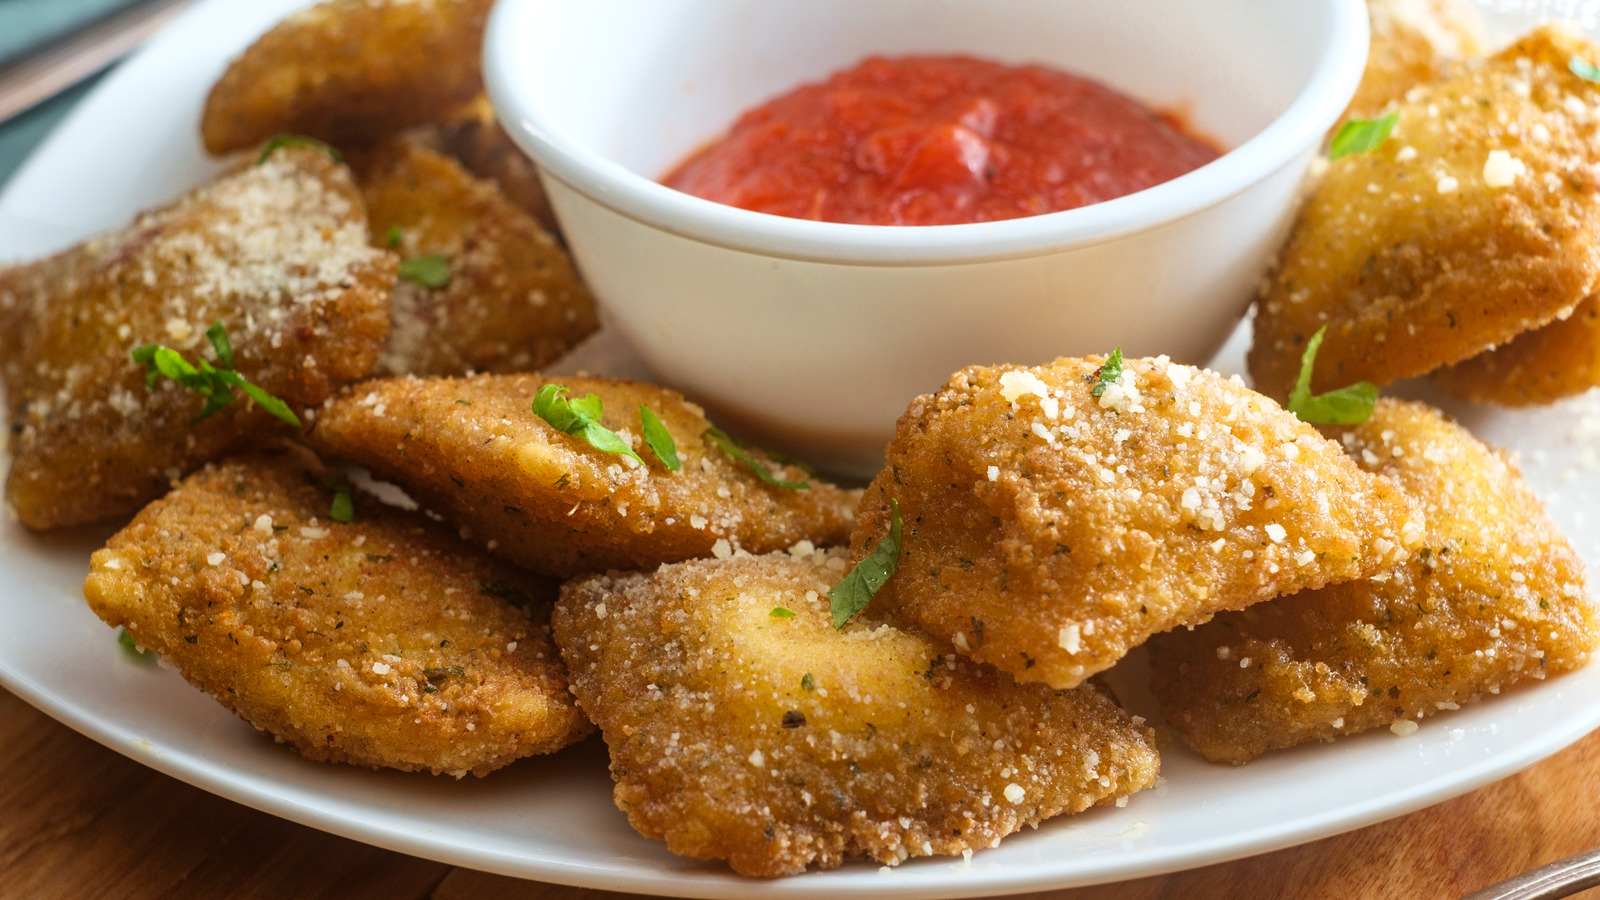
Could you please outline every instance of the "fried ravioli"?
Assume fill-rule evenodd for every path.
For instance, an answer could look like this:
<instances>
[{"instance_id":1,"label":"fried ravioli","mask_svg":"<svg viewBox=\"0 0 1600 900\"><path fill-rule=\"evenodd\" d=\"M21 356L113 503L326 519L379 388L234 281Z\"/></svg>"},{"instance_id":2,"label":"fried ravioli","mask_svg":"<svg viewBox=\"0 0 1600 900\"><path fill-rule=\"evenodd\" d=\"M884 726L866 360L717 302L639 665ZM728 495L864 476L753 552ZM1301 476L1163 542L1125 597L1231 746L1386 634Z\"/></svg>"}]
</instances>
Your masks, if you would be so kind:
<instances>
[{"instance_id":1,"label":"fried ravioli","mask_svg":"<svg viewBox=\"0 0 1600 900\"><path fill-rule=\"evenodd\" d=\"M886 452L888 466L865 491L852 540L852 558L861 559L889 530L891 501L897 501L906 527L899 568L874 600L897 618L1021 679L1068 689L1110 666L1150 635L1289 592L1376 573L1403 559L1422 540L1422 521L1412 502L1390 483L1362 472L1331 441L1239 382L1160 359L1126 361L1115 378L1092 356L1035 368L975 367L958 372L938 394L913 400Z\"/></svg>"},{"instance_id":2,"label":"fried ravioli","mask_svg":"<svg viewBox=\"0 0 1600 900\"><path fill-rule=\"evenodd\" d=\"M675 392L651 385L603 379L525 375L444 379L397 378L364 383L331 400L320 412L308 438L321 452L360 464L403 487L429 508L466 527L498 555L535 571L562 578L614 569L652 568L661 563L744 550L760 554L807 540L823 545L847 540L855 496L789 465L778 465L758 451L749 451L758 466L781 481L810 484L805 490L772 486L715 444L702 411ZM582 438L558 430L530 409L541 387L552 380L569 389L573 400L592 392L604 401L602 424L630 444L645 462L597 449ZM669 431L682 462L682 471L670 471L642 441L641 405L648 406Z\"/></svg>"},{"instance_id":3,"label":"fried ravioli","mask_svg":"<svg viewBox=\"0 0 1600 900\"><path fill-rule=\"evenodd\" d=\"M1381 115L1388 103L1401 100L1410 88L1440 79L1454 62L1483 54L1485 39L1477 11L1467 0L1367 0L1372 41L1362 79L1345 113L1345 118L1371 118Z\"/></svg>"},{"instance_id":4,"label":"fried ravioli","mask_svg":"<svg viewBox=\"0 0 1600 900\"><path fill-rule=\"evenodd\" d=\"M891 866L916 855L951 854L994 845L1024 824L1110 802L1154 783L1159 764L1151 733L1094 686L1059 692L1024 684L887 625L832 627L826 592L845 572L843 551L787 554L688 562L649 573L601 576L566 584L552 620L580 705L599 725L610 749L617 805L641 834L666 841L672 852L703 859L725 859L741 875L774 876L837 866L846 858L864 854Z\"/></svg>"},{"instance_id":5,"label":"fried ravioli","mask_svg":"<svg viewBox=\"0 0 1600 900\"><path fill-rule=\"evenodd\" d=\"M509 201L493 183L472 177L455 162L410 140L390 142L362 167L361 181L374 242L395 249L406 261L394 290L394 325L378 369L384 374L463 375L472 373L532 371L556 360L599 326L592 299L563 248L524 211ZM411 267L428 257L441 257L444 281L411 274Z\"/></svg>"},{"instance_id":6,"label":"fried ravioli","mask_svg":"<svg viewBox=\"0 0 1600 900\"><path fill-rule=\"evenodd\" d=\"M470 114L436 129L430 139L435 148L456 159L473 175L495 182L506 197L525 211L553 235L559 235L559 226L539 177L538 169L498 122L485 98L472 107Z\"/></svg>"},{"instance_id":7,"label":"fried ravioli","mask_svg":"<svg viewBox=\"0 0 1600 900\"><path fill-rule=\"evenodd\" d=\"M207 150L218 155L248 147L281 133L305 134L340 146L370 144L412 125L443 121L482 92L481 53L485 23L494 0L329 0L286 18L234 59L208 96L200 128Z\"/></svg>"},{"instance_id":8,"label":"fried ravioli","mask_svg":"<svg viewBox=\"0 0 1600 900\"><path fill-rule=\"evenodd\" d=\"M1600 284L1600 196L1595 175L1600 159L1600 87L1568 70L1572 57L1600 58L1594 44L1548 26L1450 79L1415 89L1401 105L1395 130L1379 148L1335 159L1303 210L1258 308L1248 366L1259 390L1282 399L1293 384L1304 344L1324 323L1328 329L1312 387L1318 393L1364 379L1380 385L1456 363L1569 313Z\"/></svg>"},{"instance_id":9,"label":"fried ravioli","mask_svg":"<svg viewBox=\"0 0 1600 900\"><path fill-rule=\"evenodd\" d=\"M1521 335L1506 344L1434 373L1429 378L1441 391L1476 402L1518 406L1549 404L1600 385L1600 300L1592 294L1567 317Z\"/></svg>"},{"instance_id":10,"label":"fried ravioli","mask_svg":"<svg viewBox=\"0 0 1600 900\"><path fill-rule=\"evenodd\" d=\"M1582 562L1507 461L1428 406L1384 399L1369 422L1346 433L1346 447L1364 468L1389 478L1423 504L1428 523L1425 547L1411 559L1372 578L1300 593L1235 613L1226 613L1200 628L1157 636L1150 644L1153 689L1167 720L1191 746L1211 761L1240 764L1267 751L1433 715L1512 684L1580 667L1590 660L1600 639L1600 618L1586 587Z\"/></svg>"},{"instance_id":11,"label":"fried ravioli","mask_svg":"<svg viewBox=\"0 0 1600 900\"><path fill-rule=\"evenodd\" d=\"M0 297L8 297L0 368L9 404L13 460L6 497L28 528L52 529L133 513L194 467L264 429L280 427L265 411L242 399L203 421L194 421L206 404L200 395L163 378L147 389L144 367L130 360L130 350L152 343L168 345L190 359L218 360L205 338L206 329L220 321L232 341L237 371L296 410L320 403L339 385L371 371L389 328L389 290L396 272L392 256L369 247L364 208L347 170L315 149L285 146L258 165L248 164L113 233L42 261L0 271Z\"/></svg>"},{"instance_id":12,"label":"fried ravioli","mask_svg":"<svg viewBox=\"0 0 1600 900\"><path fill-rule=\"evenodd\" d=\"M361 495L352 524L329 521L331 493L315 482L316 472L291 457L256 456L223 462L200 471L144 511L93 557L84 592L95 613L174 664L186 679L256 726L293 746L308 758L409 771L482 775L530 754L553 752L592 730L573 702L546 622L554 586L484 556L442 527ZM511 604L505 596L530 604L534 618Z\"/></svg>"}]
</instances>

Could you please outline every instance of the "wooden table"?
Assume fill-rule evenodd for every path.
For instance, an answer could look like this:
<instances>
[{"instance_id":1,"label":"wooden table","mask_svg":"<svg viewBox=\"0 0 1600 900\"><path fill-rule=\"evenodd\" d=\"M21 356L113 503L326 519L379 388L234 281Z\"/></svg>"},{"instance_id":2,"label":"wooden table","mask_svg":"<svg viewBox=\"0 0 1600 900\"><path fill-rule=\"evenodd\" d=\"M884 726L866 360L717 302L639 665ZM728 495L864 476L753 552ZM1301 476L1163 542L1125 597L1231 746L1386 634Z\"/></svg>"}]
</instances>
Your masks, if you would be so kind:
<instances>
[{"instance_id":1,"label":"wooden table","mask_svg":"<svg viewBox=\"0 0 1600 900\"><path fill-rule=\"evenodd\" d=\"M386 900L622 900L625 895L520 881L384 851L275 818L203 792L135 763L66 728L4 690L0 692L0 898L263 898L382 898ZM1209 900L1399 898L1422 900L1454 898L1505 877L1600 843L1600 731L1530 769L1460 798L1359 831L1251 859L1112 885L1029 895L1036 900ZM1576 896L1600 900L1600 888Z\"/></svg>"}]
</instances>

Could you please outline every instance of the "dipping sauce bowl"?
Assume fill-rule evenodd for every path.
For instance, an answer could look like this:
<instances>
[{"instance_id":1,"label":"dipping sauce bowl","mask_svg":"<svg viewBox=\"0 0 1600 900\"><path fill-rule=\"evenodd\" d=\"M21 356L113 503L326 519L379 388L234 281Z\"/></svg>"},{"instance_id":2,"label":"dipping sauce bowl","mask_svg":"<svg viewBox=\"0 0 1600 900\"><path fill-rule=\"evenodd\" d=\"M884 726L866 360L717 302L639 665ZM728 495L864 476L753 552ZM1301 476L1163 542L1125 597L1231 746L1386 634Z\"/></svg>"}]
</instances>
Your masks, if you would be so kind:
<instances>
[{"instance_id":1,"label":"dipping sauce bowl","mask_svg":"<svg viewBox=\"0 0 1600 900\"><path fill-rule=\"evenodd\" d=\"M486 37L485 71L491 99L507 131L538 164L568 245L607 317L660 379L698 401L731 430L836 471L871 476L906 404L967 364L1040 364L1059 356L1122 351L1203 364L1236 325L1291 222L1304 173L1359 82L1367 47L1367 14L1362 0L871 0L502 0ZM674 191L657 180L721 133L747 108L873 55L965 54L1007 63L1038 63L1101 81L1157 109L1171 111L1230 150L1212 163L1144 191L1079 209L989 223L911 227L835 224L749 212Z\"/></svg>"}]
</instances>

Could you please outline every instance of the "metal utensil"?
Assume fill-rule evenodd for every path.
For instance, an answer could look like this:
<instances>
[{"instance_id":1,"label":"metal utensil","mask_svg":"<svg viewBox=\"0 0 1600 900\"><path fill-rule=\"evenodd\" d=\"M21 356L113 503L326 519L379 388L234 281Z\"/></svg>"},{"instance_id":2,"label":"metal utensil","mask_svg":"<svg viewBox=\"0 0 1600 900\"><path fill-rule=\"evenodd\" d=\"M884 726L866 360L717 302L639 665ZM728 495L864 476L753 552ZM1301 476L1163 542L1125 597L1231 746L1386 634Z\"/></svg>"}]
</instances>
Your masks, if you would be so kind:
<instances>
[{"instance_id":1,"label":"metal utensil","mask_svg":"<svg viewBox=\"0 0 1600 900\"><path fill-rule=\"evenodd\" d=\"M141 44L185 8L193 0L149 0L96 22L59 40L46 45L0 68L0 122L6 121L104 69Z\"/></svg>"},{"instance_id":2,"label":"metal utensil","mask_svg":"<svg viewBox=\"0 0 1600 900\"><path fill-rule=\"evenodd\" d=\"M1574 855L1512 877L1466 896L1461 900L1549 900L1566 897L1585 889L1600 886L1600 848Z\"/></svg>"}]
</instances>

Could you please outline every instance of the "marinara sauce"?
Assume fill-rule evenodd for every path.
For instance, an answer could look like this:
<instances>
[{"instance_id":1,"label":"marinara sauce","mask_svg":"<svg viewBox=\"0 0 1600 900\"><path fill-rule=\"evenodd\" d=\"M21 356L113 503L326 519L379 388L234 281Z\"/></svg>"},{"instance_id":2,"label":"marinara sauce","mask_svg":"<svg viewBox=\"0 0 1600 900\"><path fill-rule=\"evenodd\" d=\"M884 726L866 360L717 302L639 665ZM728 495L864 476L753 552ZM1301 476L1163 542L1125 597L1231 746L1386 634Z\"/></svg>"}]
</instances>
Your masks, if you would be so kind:
<instances>
[{"instance_id":1,"label":"marinara sauce","mask_svg":"<svg viewBox=\"0 0 1600 900\"><path fill-rule=\"evenodd\" d=\"M663 181L672 188L736 207L795 218L874 225L941 225L1002 220L1071 209L1126 195L1177 177L1218 157L1218 148L1182 130L1174 119L1097 82L1037 65L1010 66L962 56L911 56L894 58L873 57L820 83L804 85L740 116L726 137L696 154Z\"/></svg>"}]
</instances>

